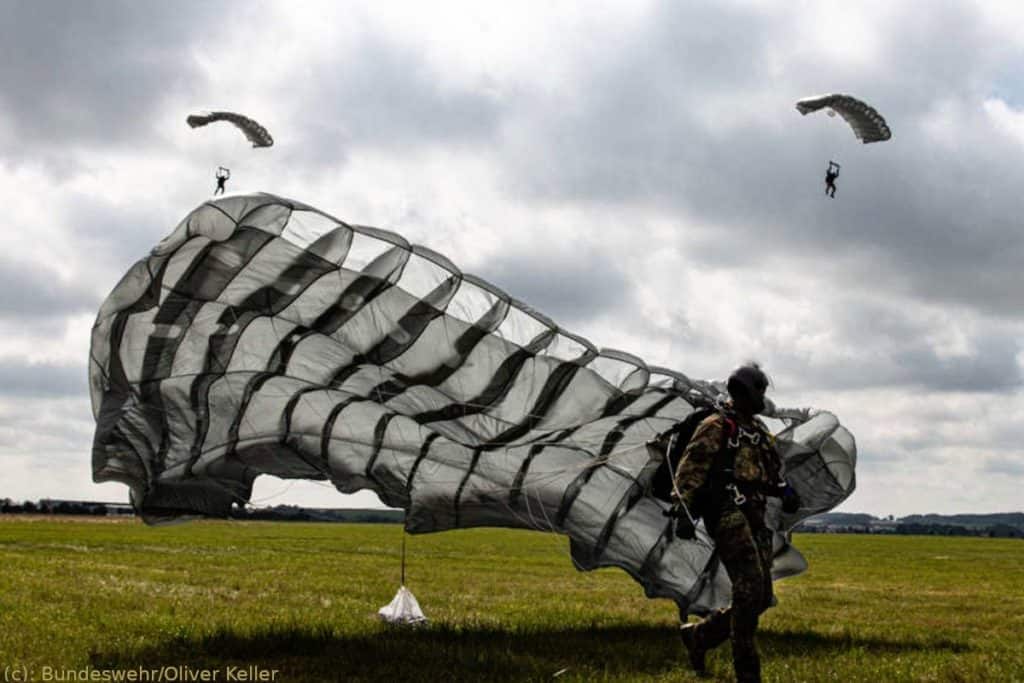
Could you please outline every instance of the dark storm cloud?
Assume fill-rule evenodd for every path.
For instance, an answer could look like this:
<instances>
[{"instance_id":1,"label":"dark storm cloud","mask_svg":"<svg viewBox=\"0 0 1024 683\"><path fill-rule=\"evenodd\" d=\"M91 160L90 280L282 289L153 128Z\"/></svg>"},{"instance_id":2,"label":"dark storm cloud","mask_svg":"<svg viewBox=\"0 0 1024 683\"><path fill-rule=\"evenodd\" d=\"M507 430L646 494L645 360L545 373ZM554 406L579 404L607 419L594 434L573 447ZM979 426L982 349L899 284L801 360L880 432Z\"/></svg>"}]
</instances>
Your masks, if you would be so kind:
<instances>
[{"instance_id":1,"label":"dark storm cloud","mask_svg":"<svg viewBox=\"0 0 1024 683\"><path fill-rule=\"evenodd\" d=\"M297 143L291 148L300 154L303 166L318 162L332 166L356 147L378 147L397 151L424 146L475 141L492 136L499 122L503 107L498 97L488 89L486 81L458 86L447 84L441 73L435 71L419 48L380 34L369 33L359 36L357 44L339 52L343 56L326 55L305 67L309 77L289 85L288 98L297 103L294 120L301 123L293 132Z\"/></svg>"},{"instance_id":2,"label":"dark storm cloud","mask_svg":"<svg viewBox=\"0 0 1024 683\"><path fill-rule=\"evenodd\" d=\"M617 309L629 304L634 296L631 283L612 258L600 252L584 249L573 253L545 251L510 253L484 263L478 270L478 274L568 329L594 318L614 313Z\"/></svg>"},{"instance_id":3,"label":"dark storm cloud","mask_svg":"<svg viewBox=\"0 0 1024 683\"><path fill-rule=\"evenodd\" d=\"M8 398L67 397L82 397L88 394L87 372L85 367L41 364L34 364L6 359L0 361L0 397Z\"/></svg>"},{"instance_id":4,"label":"dark storm cloud","mask_svg":"<svg viewBox=\"0 0 1024 683\"><path fill-rule=\"evenodd\" d=\"M788 62L782 70L772 70L772 51L785 46L793 16L746 15L718 6L696 11L671 2L652 14L649 26L564 91L523 99L538 107L504 149L509 186L528 199L646 204L693 217L688 223L708 226L720 241L743 241L744 251L722 251L734 265L759 263L766 252L819 260L821 271L838 255L846 260L845 276L871 276L879 285L931 301L964 303L985 314L1019 319L1020 264L1024 258L1024 233L1012 217L1019 215L1019 188L1024 182L1018 149L990 126L980 106L1010 51L995 45L979 19L957 8L935 8L925 17L900 16L875 27L880 46L870 67L842 66L826 58ZM880 107L895 131L892 142L861 146L838 117L824 133L819 121L800 117L792 106L797 97L831 89L859 93ZM837 200L826 202L821 191L824 162L839 149L844 166ZM721 97L720 117L701 113ZM734 112L756 113L729 123Z\"/></svg>"},{"instance_id":5,"label":"dark storm cloud","mask_svg":"<svg viewBox=\"0 0 1024 683\"><path fill-rule=\"evenodd\" d=\"M107 145L122 143L146 134L165 95L186 86L200 75L191 50L223 27L224 4L196 2L144 3L115 0L104 2L65 2L16 0L0 4L0 113L11 136L3 142L7 156L37 158L43 150L71 144L98 142Z\"/></svg>"},{"instance_id":6,"label":"dark storm cloud","mask_svg":"<svg viewBox=\"0 0 1024 683\"><path fill-rule=\"evenodd\" d=\"M0 318L21 319L33 326L40 318L50 318L96 310L101 300L100 296L83 287L83 283L65 281L55 272L38 264L15 261L4 255L0 255Z\"/></svg>"}]
</instances>

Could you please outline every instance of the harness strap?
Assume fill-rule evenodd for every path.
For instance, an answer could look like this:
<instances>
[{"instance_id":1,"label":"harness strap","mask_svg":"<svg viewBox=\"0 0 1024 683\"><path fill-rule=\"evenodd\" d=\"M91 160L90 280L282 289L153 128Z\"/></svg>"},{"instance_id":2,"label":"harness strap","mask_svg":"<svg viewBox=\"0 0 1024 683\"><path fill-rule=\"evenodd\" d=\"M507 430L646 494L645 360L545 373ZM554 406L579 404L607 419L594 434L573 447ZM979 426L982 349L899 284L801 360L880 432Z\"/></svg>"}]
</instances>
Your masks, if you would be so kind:
<instances>
[{"instance_id":1,"label":"harness strap","mask_svg":"<svg viewBox=\"0 0 1024 683\"><path fill-rule=\"evenodd\" d=\"M717 455L713 462L709 475L709 479L718 474L726 474L731 481L735 464L735 457L739 447L739 440L740 432L738 424L731 418L722 414L725 425L722 442Z\"/></svg>"}]
</instances>

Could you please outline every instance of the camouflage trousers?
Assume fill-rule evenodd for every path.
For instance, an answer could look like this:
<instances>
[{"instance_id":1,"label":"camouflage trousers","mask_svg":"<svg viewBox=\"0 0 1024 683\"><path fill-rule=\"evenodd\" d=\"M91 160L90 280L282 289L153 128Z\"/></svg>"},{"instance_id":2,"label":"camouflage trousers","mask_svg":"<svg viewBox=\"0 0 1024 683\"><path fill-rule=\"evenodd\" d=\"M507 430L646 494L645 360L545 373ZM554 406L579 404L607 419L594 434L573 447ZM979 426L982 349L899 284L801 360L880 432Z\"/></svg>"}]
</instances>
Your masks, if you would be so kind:
<instances>
[{"instance_id":1,"label":"camouflage trousers","mask_svg":"<svg viewBox=\"0 0 1024 683\"><path fill-rule=\"evenodd\" d=\"M733 659L737 680L742 683L760 681L760 662L754 639L759 616L772 602L771 564L772 560L772 532L762 524L752 523L741 510L733 508L723 512L714 535L716 549L732 583L732 599L730 607L714 612L697 625L694 635L699 645L706 650L713 649L731 637Z\"/></svg>"}]
</instances>

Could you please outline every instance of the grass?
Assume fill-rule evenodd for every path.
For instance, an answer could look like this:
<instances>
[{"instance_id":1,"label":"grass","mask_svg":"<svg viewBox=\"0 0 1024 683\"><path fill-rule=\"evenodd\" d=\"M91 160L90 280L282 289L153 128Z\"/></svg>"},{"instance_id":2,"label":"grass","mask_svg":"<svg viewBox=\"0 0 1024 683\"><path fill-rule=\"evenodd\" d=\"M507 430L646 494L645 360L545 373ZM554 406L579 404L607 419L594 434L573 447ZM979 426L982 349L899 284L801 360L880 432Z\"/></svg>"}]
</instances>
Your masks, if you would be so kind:
<instances>
[{"instance_id":1,"label":"grass","mask_svg":"<svg viewBox=\"0 0 1024 683\"><path fill-rule=\"evenodd\" d=\"M376 609L390 601L399 583L400 526L232 522L205 522L150 529L135 521L0 517L0 676L6 666L24 667L41 681L45 670L94 668L114 671L175 666L212 670L224 682L230 665L278 671L275 681L379 680L558 681L696 681L683 665L674 604L644 598L638 585L618 569L581 573L574 571L563 536L487 528L408 538L407 580L432 623L416 630L387 627L376 619ZM802 534L795 541L811 562L808 573L776 584L781 604L764 615L759 637L766 681L1024 681L1024 587L1020 584L1024 541L990 539ZM708 663L717 679L730 680L731 664L727 645L712 654Z\"/></svg>"}]
</instances>

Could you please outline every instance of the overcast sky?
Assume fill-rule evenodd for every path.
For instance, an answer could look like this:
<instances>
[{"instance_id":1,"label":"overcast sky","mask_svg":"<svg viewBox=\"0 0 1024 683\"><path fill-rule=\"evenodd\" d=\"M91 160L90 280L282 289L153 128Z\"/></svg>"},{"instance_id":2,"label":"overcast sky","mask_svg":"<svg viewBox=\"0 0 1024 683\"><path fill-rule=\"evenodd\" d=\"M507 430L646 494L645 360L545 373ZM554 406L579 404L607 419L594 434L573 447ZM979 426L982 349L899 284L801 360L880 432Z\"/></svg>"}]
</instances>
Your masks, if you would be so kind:
<instances>
[{"instance_id":1,"label":"overcast sky","mask_svg":"<svg viewBox=\"0 0 1024 683\"><path fill-rule=\"evenodd\" d=\"M619 348L695 377L722 378L740 361L757 358L773 376L777 404L829 408L854 432L859 445L858 490L840 509L890 515L1024 510L1024 226L1021 221L1024 183L1024 5L1001 3L821 2L595 2L453 3L53 2L0 0L0 302L0 496L127 500L124 485L91 483L92 421L85 381L89 334L98 306L122 274L211 193L217 165L232 167L231 191L269 191L303 201L350 222L381 226L433 248L601 346ZM861 146L840 118L798 115L794 100L823 92L850 92L876 105L894 130L889 142ZM343 496L327 485L263 479L257 485L256 502L332 506L376 504L372 493ZM228 126L189 130L185 115L212 107L246 112L268 126L277 144L254 151ZM824 197L822 175L829 158L843 164L836 199Z\"/></svg>"}]
</instances>

